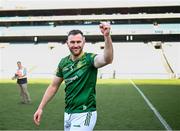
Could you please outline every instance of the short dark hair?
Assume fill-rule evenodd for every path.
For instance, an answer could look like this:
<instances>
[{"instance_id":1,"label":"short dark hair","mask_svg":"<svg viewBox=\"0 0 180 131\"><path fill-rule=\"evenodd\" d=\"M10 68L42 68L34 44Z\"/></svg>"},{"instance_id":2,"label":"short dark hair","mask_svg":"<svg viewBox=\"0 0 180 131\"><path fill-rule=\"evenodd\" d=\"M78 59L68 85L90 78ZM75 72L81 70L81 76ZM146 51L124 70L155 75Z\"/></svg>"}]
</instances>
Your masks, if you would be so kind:
<instances>
[{"instance_id":1,"label":"short dark hair","mask_svg":"<svg viewBox=\"0 0 180 131\"><path fill-rule=\"evenodd\" d=\"M21 64L21 61L17 61L17 64Z\"/></svg>"},{"instance_id":2,"label":"short dark hair","mask_svg":"<svg viewBox=\"0 0 180 131\"><path fill-rule=\"evenodd\" d=\"M68 38L70 35L74 35L81 34L83 36L84 36L82 31L80 30L72 30L68 33Z\"/></svg>"}]
</instances>

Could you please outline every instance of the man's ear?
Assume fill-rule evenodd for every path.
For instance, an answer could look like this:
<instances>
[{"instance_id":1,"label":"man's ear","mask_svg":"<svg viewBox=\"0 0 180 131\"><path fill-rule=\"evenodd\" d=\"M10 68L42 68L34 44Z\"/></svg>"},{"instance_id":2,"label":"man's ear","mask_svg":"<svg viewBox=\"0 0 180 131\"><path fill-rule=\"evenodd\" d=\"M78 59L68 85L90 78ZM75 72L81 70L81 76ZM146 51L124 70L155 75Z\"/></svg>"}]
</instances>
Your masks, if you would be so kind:
<instances>
[{"instance_id":1,"label":"man's ear","mask_svg":"<svg viewBox=\"0 0 180 131\"><path fill-rule=\"evenodd\" d=\"M84 36L83 39L84 45L86 41Z\"/></svg>"}]
</instances>

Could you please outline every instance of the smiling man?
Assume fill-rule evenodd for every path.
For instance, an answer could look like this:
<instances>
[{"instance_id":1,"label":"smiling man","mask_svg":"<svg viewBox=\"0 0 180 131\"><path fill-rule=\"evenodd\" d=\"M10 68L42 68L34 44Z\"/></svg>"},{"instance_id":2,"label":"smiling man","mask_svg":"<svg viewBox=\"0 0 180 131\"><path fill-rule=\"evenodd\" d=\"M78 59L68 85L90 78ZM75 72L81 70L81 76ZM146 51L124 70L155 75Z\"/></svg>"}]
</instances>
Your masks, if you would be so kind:
<instances>
[{"instance_id":1,"label":"smiling man","mask_svg":"<svg viewBox=\"0 0 180 131\"><path fill-rule=\"evenodd\" d=\"M58 66L56 74L52 82L47 89L37 110L34 115L34 121L36 125L39 125L43 111L43 109L48 102L56 93L63 80L65 81L65 102L64 125L64 131L92 131L95 126L97 117L96 104L96 92L95 88L96 86L97 72L98 68L102 67L113 62L113 51L112 42L110 34L110 25L107 23L101 23L99 26L102 34L103 34L105 42L104 52L103 54L99 54L87 53L82 50L85 44L85 38L83 34L80 30L73 30L69 32L67 40L67 45L70 51L70 55L66 57L61 59Z\"/></svg>"}]
</instances>

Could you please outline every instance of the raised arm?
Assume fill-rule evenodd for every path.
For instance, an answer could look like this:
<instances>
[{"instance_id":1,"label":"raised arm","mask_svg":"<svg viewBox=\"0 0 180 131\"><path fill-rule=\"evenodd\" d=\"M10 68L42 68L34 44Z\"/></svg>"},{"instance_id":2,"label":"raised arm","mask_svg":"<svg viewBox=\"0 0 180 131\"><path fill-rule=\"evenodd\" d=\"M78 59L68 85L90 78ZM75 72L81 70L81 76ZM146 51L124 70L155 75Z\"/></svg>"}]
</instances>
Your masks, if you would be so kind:
<instances>
[{"instance_id":1,"label":"raised arm","mask_svg":"<svg viewBox=\"0 0 180 131\"><path fill-rule=\"evenodd\" d=\"M43 109L47 103L51 100L56 93L59 87L63 80L63 78L57 77L55 76L52 82L48 87L46 90L46 91L38 108L34 115L34 121L36 125L39 125L41 120L42 112L43 114Z\"/></svg>"},{"instance_id":2,"label":"raised arm","mask_svg":"<svg viewBox=\"0 0 180 131\"><path fill-rule=\"evenodd\" d=\"M96 55L95 59L94 60L94 66L97 68L99 68L111 63L112 63L113 59L113 50L112 41L110 33L110 24L106 23L102 23L99 25L102 35L103 33L105 43L104 50L103 54L100 54Z\"/></svg>"}]
</instances>

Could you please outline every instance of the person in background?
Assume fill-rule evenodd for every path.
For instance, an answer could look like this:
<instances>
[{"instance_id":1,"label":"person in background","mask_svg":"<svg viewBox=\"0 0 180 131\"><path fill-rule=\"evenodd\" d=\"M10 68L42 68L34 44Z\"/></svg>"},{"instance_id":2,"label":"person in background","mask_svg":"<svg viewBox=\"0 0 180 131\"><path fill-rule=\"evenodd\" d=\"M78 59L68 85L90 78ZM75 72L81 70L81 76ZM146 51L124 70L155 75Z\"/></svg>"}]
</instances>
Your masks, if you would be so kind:
<instances>
[{"instance_id":1,"label":"person in background","mask_svg":"<svg viewBox=\"0 0 180 131\"><path fill-rule=\"evenodd\" d=\"M31 99L27 88L27 71L25 67L24 68L19 60L17 63L18 68L15 74L12 79L17 79L17 83L19 87L20 91L21 100L21 104L29 104L31 103Z\"/></svg>"}]
</instances>

